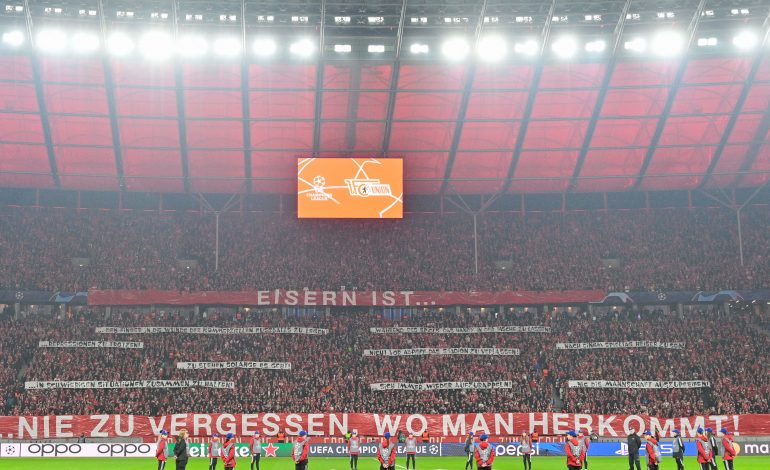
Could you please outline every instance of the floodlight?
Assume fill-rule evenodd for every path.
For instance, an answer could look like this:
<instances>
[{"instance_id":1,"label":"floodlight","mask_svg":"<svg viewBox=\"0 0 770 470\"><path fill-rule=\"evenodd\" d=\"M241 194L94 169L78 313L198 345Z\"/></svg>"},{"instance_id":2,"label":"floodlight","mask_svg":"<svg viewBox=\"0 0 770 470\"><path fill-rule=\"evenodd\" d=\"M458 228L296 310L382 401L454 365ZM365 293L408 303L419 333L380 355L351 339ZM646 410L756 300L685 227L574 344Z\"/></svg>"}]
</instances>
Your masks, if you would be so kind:
<instances>
[{"instance_id":1,"label":"floodlight","mask_svg":"<svg viewBox=\"0 0 770 470\"><path fill-rule=\"evenodd\" d=\"M717 46L718 44L718 39L715 37L705 37L703 38L698 38L697 43L698 47L710 47Z\"/></svg>"},{"instance_id":2,"label":"floodlight","mask_svg":"<svg viewBox=\"0 0 770 470\"><path fill-rule=\"evenodd\" d=\"M223 57L234 57L240 54L242 50L242 44L240 39L235 37L220 37L215 40L213 44L213 50L216 55Z\"/></svg>"},{"instance_id":3,"label":"floodlight","mask_svg":"<svg viewBox=\"0 0 770 470\"><path fill-rule=\"evenodd\" d=\"M134 51L134 41L127 35L120 32L112 33L107 41L107 47L110 54L117 56L125 56Z\"/></svg>"},{"instance_id":4,"label":"floodlight","mask_svg":"<svg viewBox=\"0 0 770 470\"><path fill-rule=\"evenodd\" d=\"M600 53L606 51L606 41L599 39L591 41L586 43L585 48L586 52L593 53Z\"/></svg>"},{"instance_id":5,"label":"floodlight","mask_svg":"<svg viewBox=\"0 0 770 470\"><path fill-rule=\"evenodd\" d=\"M570 58L574 56L577 52L578 46L577 42L575 38L570 36L566 36L560 38L553 43L552 44L552 50L558 57L563 58Z\"/></svg>"},{"instance_id":6,"label":"floodlight","mask_svg":"<svg viewBox=\"0 0 770 470\"><path fill-rule=\"evenodd\" d=\"M18 47L22 45L25 41L25 37L23 33L17 29L13 31L9 31L2 34L2 42L7 45L13 47Z\"/></svg>"},{"instance_id":7,"label":"floodlight","mask_svg":"<svg viewBox=\"0 0 770 470\"><path fill-rule=\"evenodd\" d=\"M368 52L371 53L384 53L385 51L385 45L371 44L369 45L368 46Z\"/></svg>"},{"instance_id":8,"label":"floodlight","mask_svg":"<svg viewBox=\"0 0 770 470\"><path fill-rule=\"evenodd\" d=\"M184 35L179 38L177 42L177 51L181 57L194 58L204 56L208 51L208 43L203 36L195 35Z\"/></svg>"},{"instance_id":9,"label":"floodlight","mask_svg":"<svg viewBox=\"0 0 770 470\"><path fill-rule=\"evenodd\" d=\"M100 44L99 36L93 33L87 32L81 32L75 34L72 39L72 48L76 53L83 54L94 52L99 48Z\"/></svg>"},{"instance_id":10,"label":"floodlight","mask_svg":"<svg viewBox=\"0 0 770 470\"><path fill-rule=\"evenodd\" d=\"M665 31L654 36L651 46L652 52L656 55L663 57L671 57L682 53L686 45L685 37L681 33L674 31Z\"/></svg>"},{"instance_id":11,"label":"floodlight","mask_svg":"<svg viewBox=\"0 0 770 470\"><path fill-rule=\"evenodd\" d=\"M482 60L489 61L497 61L502 59L507 54L507 44L503 37L497 36L488 36L483 38L479 41L477 53Z\"/></svg>"},{"instance_id":12,"label":"floodlight","mask_svg":"<svg viewBox=\"0 0 770 470\"><path fill-rule=\"evenodd\" d=\"M747 50L754 48L758 42L758 38L755 32L749 31L743 31L735 36L732 41L734 46L740 49Z\"/></svg>"},{"instance_id":13,"label":"floodlight","mask_svg":"<svg viewBox=\"0 0 770 470\"><path fill-rule=\"evenodd\" d=\"M141 38L139 44L140 51L146 59L153 60L162 60L170 58L174 49L173 41L171 35L162 31L152 31L144 34Z\"/></svg>"},{"instance_id":14,"label":"floodlight","mask_svg":"<svg viewBox=\"0 0 770 470\"><path fill-rule=\"evenodd\" d=\"M262 57L266 57L275 54L277 48L277 44L273 39L267 38L256 38L253 43L252 49L255 55Z\"/></svg>"},{"instance_id":15,"label":"floodlight","mask_svg":"<svg viewBox=\"0 0 770 470\"><path fill-rule=\"evenodd\" d=\"M63 31L56 29L46 29L37 34L37 45L40 50L45 52L56 53L62 52L66 46L66 36Z\"/></svg>"},{"instance_id":16,"label":"floodlight","mask_svg":"<svg viewBox=\"0 0 770 470\"><path fill-rule=\"evenodd\" d=\"M467 56L470 50L470 46L466 40L462 38L451 38L442 44L442 54L447 58L451 60L462 60Z\"/></svg>"},{"instance_id":17,"label":"floodlight","mask_svg":"<svg viewBox=\"0 0 770 470\"><path fill-rule=\"evenodd\" d=\"M429 46L426 44L415 43L410 45L410 53L415 54L427 54L429 51Z\"/></svg>"},{"instance_id":18,"label":"floodlight","mask_svg":"<svg viewBox=\"0 0 770 470\"><path fill-rule=\"evenodd\" d=\"M529 39L522 42L515 43L514 47L514 51L518 54L533 56L537 54L539 49L537 41L533 39Z\"/></svg>"},{"instance_id":19,"label":"floodlight","mask_svg":"<svg viewBox=\"0 0 770 470\"><path fill-rule=\"evenodd\" d=\"M641 53L647 50L647 43L645 39L640 37L637 37L625 42L624 44L624 48L631 51Z\"/></svg>"},{"instance_id":20,"label":"floodlight","mask_svg":"<svg viewBox=\"0 0 770 470\"><path fill-rule=\"evenodd\" d=\"M315 46L314 42L308 39L302 39L295 42L290 45L290 52L295 55L301 57L308 57L313 54L315 50Z\"/></svg>"}]
</instances>

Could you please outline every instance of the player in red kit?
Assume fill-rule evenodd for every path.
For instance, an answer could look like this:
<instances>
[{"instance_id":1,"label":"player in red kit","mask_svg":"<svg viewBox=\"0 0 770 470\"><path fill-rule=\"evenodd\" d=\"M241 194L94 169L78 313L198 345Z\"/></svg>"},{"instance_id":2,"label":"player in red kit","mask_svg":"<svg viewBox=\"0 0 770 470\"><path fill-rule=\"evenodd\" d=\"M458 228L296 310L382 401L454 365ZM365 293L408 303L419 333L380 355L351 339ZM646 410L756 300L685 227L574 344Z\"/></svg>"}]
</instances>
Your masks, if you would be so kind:
<instances>
[{"instance_id":1,"label":"player in red kit","mask_svg":"<svg viewBox=\"0 0 770 470\"><path fill-rule=\"evenodd\" d=\"M477 465L477 470L491 470L495 457L494 447L488 442L488 435L483 433L480 437L480 443L475 449L474 454Z\"/></svg>"},{"instance_id":2,"label":"player in red kit","mask_svg":"<svg viewBox=\"0 0 770 470\"><path fill-rule=\"evenodd\" d=\"M646 431L644 434L646 441L646 445L645 449L647 453L647 462L648 470L657 470L660 463L661 458L661 454L658 442L652 435L650 431Z\"/></svg>"},{"instance_id":3,"label":"player in red kit","mask_svg":"<svg viewBox=\"0 0 770 470\"><path fill-rule=\"evenodd\" d=\"M228 433L225 440L224 444L221 449L221 455L224 467L229 470L235 468L236 464L236 444L233 433Z\"/></svg>"},{"instance_id":4,"label":"player in red kit","mask_svg":"<svg viewBox=\"0 0 770 470\"><path fill-rule=\"evenodd\" d=\"M711 470L712 466L711 462L714 454L708 437L704 434L704 430L702 428L698 428L696 432L696 438L697 458L702 470Z\"/></svg>"},{"instance_id":5,"label":"player in red kit","mask_svg":"<svg viewBox=\"0 0 770 470\"><path fill-rule=\"evenodd\" d=\"M725 470L733 470L733 464L736 454L735 444L731 435L726 428L721 428L718 435L721 439L724 452L722 456L725 468Z\"/></svg>"},{"instance_id":6,"label":"player in red kit","mask_svg":"<svg viewBox=\"0 0 770 470\"><path fill-rule=\"evenodd\" d=\"M156 458L158 461L158 470L164 470L167 459L167 446L168 432L163 429L160 433L160 437L156 449Z\"/></svg>"},{"instance_id":7,"label":"player in red kit","mask_svg":"<svg viewBox=\"0 0 770 470\"><path fill-rule=\"evenodd\" d=\"M568 432L568 438L565 447L567 459L567 465L569 470L581 470L583 461L585 457L585 450L583 444L577 437L577 435L573 429Z\"/></svg>"},{"instance_id":8,"label":"player in red kit","mask_svg":"<svg viewBox=\"0 0 770 470\"><path fill-rule=\"evenodd\" d=\"M300 431L298 439L294 443L292 451L292 457L295 463L295 470L307 470L309 447L309 438L305 430Z\"/></svg>"},{"instance_id":9,"label":"player in red kit","mask_svg":"<svg viewBox=\"0 0 770 470\"><path fill-rule=\"evenodd\" d=\"M377 457L380 464L380 470L395 470L395 460L397 452L395 443L390 441L391 436L389 432L386 432L383 437L377 449Z\"/></svg>"}]
</instances>

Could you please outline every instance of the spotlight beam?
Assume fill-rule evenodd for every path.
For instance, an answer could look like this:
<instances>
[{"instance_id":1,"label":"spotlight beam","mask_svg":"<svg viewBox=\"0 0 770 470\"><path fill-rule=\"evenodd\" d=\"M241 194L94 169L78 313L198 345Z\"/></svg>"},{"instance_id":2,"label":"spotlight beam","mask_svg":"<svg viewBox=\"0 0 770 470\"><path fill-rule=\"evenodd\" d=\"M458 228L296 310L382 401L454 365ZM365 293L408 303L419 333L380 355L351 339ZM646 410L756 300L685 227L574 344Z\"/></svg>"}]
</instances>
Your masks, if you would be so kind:
<instances>
[{"instance_id":1,"label":"spotlight beam","mask_svg":"<svg viewBox=\"0 0 770 470\"><path fill-rule=\"evenodd\" d=\"M321 21L319 35L319 57L317 63L315 88L314 107L313 149L313 157L318 155L320 148L321 122L322 113L323 95L322 90L323 86L325 63L324 57L325 37L325 27L326 5L326 0L321 0Z\"/></svg>"},{"instance_id":2,"label":"spotlight beam","mask_svg":"<svg viewBox=\"0 0 770 470\"><path fill-rule=\"evenodd\" d=\"M576 163L570 183L567 190L571 191L575 189L587 156L593 136L595 132L598 122L609 88L610 83L617 63L618 55L629 11L631 6L632 0L626 0L618 22L613 33L613 40L610 52L610 59L607 64L605 72L596 101Z\"/></svg>"},{"instance_id":3,"label":"spotlight beam","mask_svg":"<svg viewBox=\"0 0 770 470\"><path fill-rule=\"evenodd\" d=\"M249 67L247 57L247 39L246 16L246 0L241 0L241 29L242 53L240 71L242 114L242 128L244 168L245 186L245 191L249 194L252 190L252 169L251 146L250 117L249 75Z\"/></svg>"},{"instance_id":4,"label":"spotlight beam","mask_svg":"<svg viewBox=\"0 0 770 470\"><path fill-rule=\"evenodd\" d=\"M476 71L476 60L471 59L468 64L466 71L466 75L459 109L449 153L445 169L444 178L439 193L443 196L447 190L460 142L464 124L475 79ZM478 47L483 28L483 21L487 7L488 1L484 0L481 6L478 19L475 30L473 41L470 47L470 53L475 53Z\"/></svg>"},{"instance_id":5,"label":"spotlight beam","mask_svg":"<svg viewBox=\"0 0 770 470\"><path fill-rule=\"evenodd\" d=\"M180 155L183 177L184 190L189 194L190 190L189 155L188 151L185 105L183 85L183 69L180 61L175 60L173 65L175 85L175 92L177 108L177 118L180 147ZM177 1L173 0L171 9L172 33L173 43L176 44L179 36L179 27L178 8Z\"/></svg>"},{"instance_id":6,"label":"spotlight beam","mask_svg":"<svg viewBox=\"0 0 770 470\"><path fill-rule=\"evenodd\" d=\"M46 102L39 56L35 47L35 41L33 23L29 0L24 0L24 6L27 34L30 46L30 61L37 104L40 114L41 123L51 174L54 184L57 189L61 187L57 161L53 144L48 111Z\"/></svg>"},{"instance_id":7,"label":"spotlight beam","mask_svg":"<svg viewBox=\"0 0 770 470\"><path fill-rule=\"evenodd\" d=\"M700 0L697 8L687 30L687 39L683 46L684 54L680 61L665 104L657 123L655 131L647 149L640 171L632 188L633 190L637 190L641 185L644 180L653 157L657 149L658 144L665 128L689 62L690 55L689 51L699 22L707 0Z\"/></svg>"},{"instance_id":8,"label":"spotlight beam","mask_svg":"<svg viewBox=\"0 0 770 470\"><path fill-rule=\"evenodd\" d=\"M396 42L394 54L394 61L391 70L388 99L386 114L386 119L382 144L383 154L387 155L389 149L390 139L392 131L392 125L394 114L396 96L400 74L400 56L403 44L403 33L406 14L407 0L402 0L398 28L396 34Z\"/></svg>"}]
</instances>

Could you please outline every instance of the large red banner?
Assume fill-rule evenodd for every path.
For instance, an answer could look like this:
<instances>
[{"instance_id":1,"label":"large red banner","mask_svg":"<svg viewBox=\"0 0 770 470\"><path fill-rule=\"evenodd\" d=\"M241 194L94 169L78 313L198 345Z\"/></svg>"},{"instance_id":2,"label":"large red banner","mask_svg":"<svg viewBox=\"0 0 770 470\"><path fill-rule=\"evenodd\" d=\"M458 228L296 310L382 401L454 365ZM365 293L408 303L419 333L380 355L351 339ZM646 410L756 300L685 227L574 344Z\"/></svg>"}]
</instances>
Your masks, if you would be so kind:
<instances>
[{"instance_id":1,"label":"large red banner","mask_svg":"<svg viewBox=\"0 0 770 470\"><path fill-rule=\"evenodd\" d=\"M674 429L681 429L683 436L692 437L698 427L726 428L738 435L747 436L770 435L770 415L764 414L696 416L666 419L641 415L608 415L549 413L504 413L427 415L419 414L403 415L347 413L289 414L283 413L245 414L196 414L190 413L154 417L134 415L102 415L80 416L65 415L34 417L28 416L0 416L0 435L13 439L69 438L78 436L82 433L91 438L135 436L151 441L163 428L174 434L185 427L193 437L230 433L247 437L258 430L268 437L276 436L281 430L292 436L304 430L317 437L338 437L350 430L357 430L363 436L377 436L387 432L394 434L399 430L418 435L427 429L431 437L460 438L469 432L486 433L495 436L513 436L525 431L536 431L543 435L560 435L569 430L588 427L599 435L605 437L624 437L632 428L641 433L647 430L669 437Z\"/></svg>"},{"instance_id":2,"label":"large red banner","mask_svg":"<svg viewBox=\"0 0 770 470\"><path fill-rule=\"evenodd\" d=\"M601 290L559 291L442 292L436 291L326 291L302 290L214 291L185 292L152 290L101 290L91 289L88 294L88 305L208 305L212 304L227 305L271 306L285 305L290 306L429 306L469 305L473 306L550 304L600 302L606 295Z\"/></svg>"}]
</instances>

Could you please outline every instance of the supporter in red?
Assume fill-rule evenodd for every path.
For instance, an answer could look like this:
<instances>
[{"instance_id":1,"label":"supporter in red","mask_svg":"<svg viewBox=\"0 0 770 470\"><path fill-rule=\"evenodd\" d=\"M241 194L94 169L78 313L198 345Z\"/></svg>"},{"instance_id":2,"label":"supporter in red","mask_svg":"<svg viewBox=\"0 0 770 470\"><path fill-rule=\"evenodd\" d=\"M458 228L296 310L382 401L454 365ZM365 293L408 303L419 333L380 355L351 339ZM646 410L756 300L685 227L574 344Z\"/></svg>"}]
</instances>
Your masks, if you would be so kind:
<instances>
[{"instance_id":1,"label":"supporter in red","mask_svg":"<svg viewBox=\"0 0 770 470\"><path fill-rule=\"evenodd\" d=\"M578 438L576 432L573 430L569 430L567 434L568 437L565 445L565 449L567 458L567 466L569 470L581 470L583 461L585 457L585 449L582 443Z\"/></svg>"},{"instance_id":2,"label":"supporter in red","mask_svg":"<svg viewBox=\"0 0 770 470\"><path fill-rule=\"evenodd\" d=\"M162 430L159 435L159 439L156 446L156 458L158 461L158 470L164 470L167 459L167 445L168 433L166 430Z\"/></svg>"},{"instance_id":3,"label":"supporter in red","mask_svg":"<svg viewBox=\"0 0 770 470\"><path fill-rule=\"evenodd\" d=\"M657 470L660 463L661 455L660 449L657 441L650 431L645 431L644 435L646 442L645 448L647 455L647 464L648 470Z\"/></svg>"},{"instance_id":4,"label":"supporter in red","mask_svg":"<svg viewBox=\"0 0 770 470\"><path fill-rule=\"evenodd\" d=\"M712 470L712 461L714 453L708 438L704 433L703 428L697 428L696 433L696 438L697 458L699 465L700 463L701 470Z\"/></svg>"},{"instance_id":5,"label":"supporter in red","mask_svg":"<svg viewBox=\"0 0 770 470\"><path fill-rule=\"evenodd\" d=\"M236 441L234 437L233 433L227 433L225 441L221 449L221 455L223 463L225 469L230 469L235 468L236 464Z\"/></svg>"},{"instance_id":6,"label":"supporter in red","mask_svg":"<svg viewBox=\"0 0 770 470\"><path fill-rule=\"evenodd\" d=\"M482 434L479 439L480 441L479 445L475 449L475 459L477 463L477 470L491 470L495 457L494 447L488 441L488 434Z\"/></svg>"},{"instance_id":7,"label":"supporter in red","mask_svg":"<svg viewBox=\"0 0 770 470\"><path fill-rule=\"evenodd\" d=\"M292 452L292 457L295 463L295 470L307 470L309 449L310 445L310 439L306 431L302 429L299 434L293 445Z\"/></svg>"},{"instance_id":8,"label":"supporter in red","mask_svg":"<svg viewBox=\"0 0 770 470\"><path fill-rule=\"evenodd\" d=\"M377 449L377 457L380 464L380 470L395 470L395 461L397 452L395 443L391 441L391 434L387 431L381 439Z\"/></svg>"},{"instance_id":9,"label":"supporter in red","mask_svg":"<svg viewBox=\"0 0 770 470\"><path fill-rule=\"evenodd\" d=\"M217 463L220 455L221 444L219 434L213 434L210 442L208 446L209 464L209 470L216 470Z\"/></svg>"},{"instance_id":10,"label":"supporter in red","mask_svg":"<svg viewBox=\"0 0 770 470\"><path fill-rule=\"evenodd\" d=\"M725 428L721 428L719 432L719 436L721 439L723 450L722 458L725 466L725 470L733 470L734 466L734 460L736 455L735 444L732 436L729 431Z\"/></svg>"}]
</instances>

